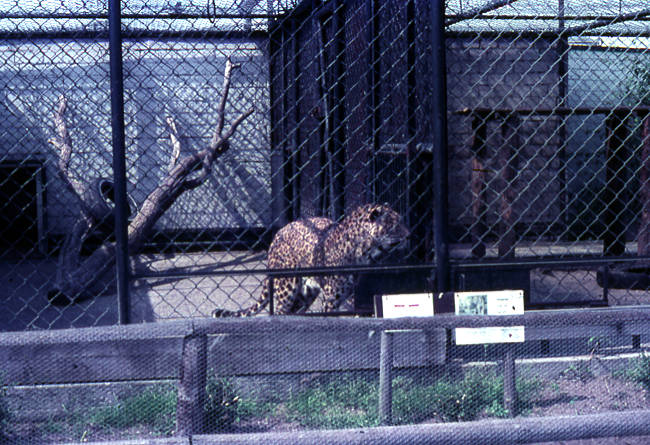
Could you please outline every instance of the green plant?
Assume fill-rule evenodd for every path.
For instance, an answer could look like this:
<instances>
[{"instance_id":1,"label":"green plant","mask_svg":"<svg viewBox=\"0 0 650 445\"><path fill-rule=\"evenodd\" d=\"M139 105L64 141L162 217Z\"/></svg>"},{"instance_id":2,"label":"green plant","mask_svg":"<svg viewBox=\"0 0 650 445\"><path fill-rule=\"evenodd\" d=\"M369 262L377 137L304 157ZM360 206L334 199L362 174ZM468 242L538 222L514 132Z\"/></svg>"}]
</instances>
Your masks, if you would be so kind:
<instances>
[{"instance_id":1,"label":"green plant","mask_svg":"<svg viewBox=\"0 0 650 445\"><path fill-rule=\"evenodd\" d=\"M286 405L289 420L297 421L306 426L322 428L345 428L374 426L378 424L378 389L376 384L365 379L344 377L340 380L335 380L325 383L317 382L312 386L301 391L289 400Z\"/></svg>"},{"instance_id":2,"label":"green plant","mask_svg":"<svg viewBox=\"0 0 650 445\"><path fill-rule=\"evenodd\" d=\"M546 385L540 380L536 378L522 378L516 380L516 388L518 396L518 400L517 409L519 414L525 414L532 409L535 401Z\"/></svg>"},{"instance_id":3,"label":"green plant","mask_svg":"<svg viewBox=\"0 0 650 445\"><path fill-rule=\"evenodd\" d=\"M435 418L444 421L466 421L475 419L482 413L497 417L504 417L509 413L503 406L503 378L493 371L471 370L461 377L447 376L430 385L424 385L406 377L397 377L392 381L393 399L392 411L394 424L416 423ZM318 383L314 386L302 390L287 403L287 411L289 419L310 427L321 428L365 427L378 425L378 383L361 378L345 378L325 383ZM529 408L543 385L537 380L529 379L519 379L516 384L519 397L518 411L522 412Z\"/></svg>"},{"instance_id":4,"label":"green plant","mask_svg":"<svg viewBox=\"0 0 650 445\"><path fill-rule=\"evenodd\" d=\"M475 419L478 415L489 407L494 407L502 403L503 393L503 379L493 371L479 370L470 370L460 379L449 379L438 382L431 389L433 394L432 403L435 408L435 414L444 421L466 421ZM498 412L494 408L492 412Z\"/></svg>"},{"instance_id":5,"label":"green plant","mask_svg":"<svg viewBox=\"0 0 650 445\"><path fill-rule=\"evenodd\" d=\"M394 402L395 417L399 423L406 423L419 422L428 418L437 417L444 421L467 421L475 419L482 413L496 417L505 417L509 414L503 405L503 377L498 375L494 371L478 370L473 370L468 372L460 379L450 376L428 386L409 385L411 389L400 391L395 391ZM516 386L518 397L518 412L524 412L530 408L534 399L542 388L542 383L536 379L517 379Z\"/></svg>"},{"instance_id":6,"label":"green plant","mask_svg":"<svg viewBox=\"0 0 650 445\"><path fill-rule=\"evenodd\" d=\"M580 361L570 365L559 374L566 378L580 381L585 382L593 378L594 376L592 369L589 362L585 361Z\"/></svg>"},{"instance_id":7,"label":"green plant","mask_svg":"<svg viewBox=\"0 0 650 445\"><path fill-rule=\"evenodd\" d=\"M90 425L101 428L127 428L139 425L148 425L156 432L167 435L173 432L176 420L177 394L174 385L161 385L126 398L113 405L96 409L92 411L89 421ZM239 398L235 394L232 384L224 378L210 377L206 385L206 396L204 408L206 424L209 432L221 431L229 429L237 418L244 413L237 408Z\"/></svg>"},{"instance_id":8,"label":"green plant","mask_svg":"<svg viewBox=\"0 0 650 445\"><path fill-rule=\"evenodd\" d=\"M213 377L208 379L206 387L205 416L206 425L209 432L223 431L231 428L233 423L246 412L242 410L238 409L239 397L235 395L235 391L231 382L223 378Z\"/></svg>"},{"instance_id":9,"label":"green plant","mask_svg":"<svg viewBox=\"0 0 650 445\"><path fill-rule=\"evenodd\" d=\"M177 398L175 388L171 385L163 385L145 390L135 395L126 398L113 405L91 410L88 422L91 426L103 429L114 428L127 428L140 425L149 425L157 432L163 434L170 434L174 431Z\"/></svg>"},{"instance_id":10,"label":"green plant","mask_svg":"<svg viewBox=\"0 0 650 445\"><path fill-rule=\"evenodd\" d=\"M486 408L486 414L492 417L505 418L509 416L509 412L503 405L503 403L497 400L494 400L491 405Z\"/></svg>"},{"instance_id":11,"label":"green plant","mask_svg":"<svg viewBox=\"0 0 650 445\"><path fill-rule=\"evenodd\" d=\"M496 400L498 392L497 382L495 378L486 378L486 373L478 371L469 371L460 381L447 380L440 381L431 387L431 402L435 411L433 412L444 421L466 421L475 419L478 415L485 407L488 401Z\"/></svg>"},{"instance_id":12,"label":"green plant","mask_svg":"<svg viewBox=\"0 0 650 445\"><path fill-rule=\"evenodd\" d=\"M650 356L643 351L637 358L631 361L628 369L624 372L624 376L631 380L642 384L645 389L650 391Z\"/></svg>"}]
</instances>

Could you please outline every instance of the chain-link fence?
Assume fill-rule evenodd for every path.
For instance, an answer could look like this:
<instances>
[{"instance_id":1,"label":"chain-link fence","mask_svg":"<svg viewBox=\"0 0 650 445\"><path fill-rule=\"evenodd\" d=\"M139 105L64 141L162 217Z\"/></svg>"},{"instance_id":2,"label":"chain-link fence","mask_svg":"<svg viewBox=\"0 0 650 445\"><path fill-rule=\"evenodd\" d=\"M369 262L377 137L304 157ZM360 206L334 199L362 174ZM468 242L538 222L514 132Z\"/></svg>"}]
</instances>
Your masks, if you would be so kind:
<instances>
[{"instance_id":1,"label":"chain-link fence","mask_svg":"<svg viewBox=\"0 0 650 445\"><path fill-rule=\"evenodd\" d=\"M370 0L216 0L99 2L94 0L24 2L0 1L0 267L5 309L0 312L0 331L92 328L59 332L7 333L0 336L0 377L8 385L0 397L0 441L33 443L166 436L219 432L286 431L465 421L521 416L495 426L489 440L526 442L648 433L645 394L650 368L646 355L650 246L647 205L650 201L649 9L642 0L450 0L446 2ZM427 301L437 315L427 321L281 317L247 320L195 320L200 317L269 314L386 315L389 294L407 294L393 308ZM406 432L462 441L477 439L457 425L448 430L415 426ZM544 311L495 318L494 312L510 313L514 310L573 308L554 315ZM522 306L513 292L492 304L489 291L521 290ZM123 327L98 326L171 320L182 321ZM353 440L351 432L314 441ZM458 317L438 313L453 312L490 315ZM550 417L538 423L523 416ZM595 415L571 420L556 416ZM633 305L633 309L591 307ZM515 436L517 427L533 433Z\"/></svg>"},{"instance_id":2,"label":"chain-link fence","mask_svg":"<svg viewBox=\"0 0 650 445\"><path fill-rule=\"evenodd\" d=\"M225 269L229 263L263 269L260 253L267 247L270 236L270 96L268 22L284 10L282 5L263 6L249 1L241 5L210 2L178 3L124 2L121 21L125 158L128 196L128 221L144 236L129 240L132 276L170 270L177 272ZM3 209L2 242L2 265L9 308L2 317L4 330L112 324L118 321L114 279L114 251L102 253L102 249L113 249L114 190L111 119L111 68L109 57L107 6L102 1L24 5L5 1L2 21L3 47L3 151L1 156ZM259 277L132 280L130 318L135 321L207 315L228 294L240 299L258 294ZM190 158L209 148L219 125L226 127L247 109L251 110L230 141L230 146L221 158L208 166L211 174L191 179L202 184L197 190L180 181L193 173L197 159ZM220 103L227 59L234 65L225 104ZM156 200L154 194L168 183L175 190Z\"/></svg>"},{"instance_id":3,"label":"chain-link fence","mask_svg":"<svg viewBox=\"0 0 650 445\"><path fill-rule=\"evenodd\" d=\"M444 315L395 319L332 317L261 317L220 320L209 319L46 331L7 333L0 337L0 355L3 359L3 379L12 383L2 392L0 443L78 443L104 440L103 444L122 444L127 439L163 444L272 443L286 444L449 443L531 443L650 434L647 405L648 357L623 347L630 335L647 335L648 309L591 309L578 313L539 310L516 316L493 317ZM525 328L526 343L455 346L447 349L447 331L454 332L458 341L461 329L496 329L514 332ZM647 444L647 437L624 437L625 443ZM545 353L536 346L540 340L552 342ZM578 341L587 332L594 340Z\"/></svg>"},{"instance_id":4,"label":"chain-link fence","mask_svg":"<svg viewBox=\"0 0 650 445\"><path fill-rule=\"evenodd\" d=\"M277 268L364 265L370 262L394 263L397 256L362 252L350 261L343 258L303 259L299 264L264 258L273 234L290 221L319 216L328 227L365 203L385 203L402 216L401 232L399 243L407 263L429 264L433 260L432 225L432 146L426 108L427 35L423 33L425 19L412 4L378 5L375 11L365 3L314 5L201 2L173 5L124 3L120 25L121 73L112 71L105 4L92 3L26 6L8 4L3 18L6 122L2 135L6 142L2 159L3 183L7 219L2 229L3 263L10 281L8 310L3 324L7 330L112 324L119 320L144 321L209 315L213 310L234 311L252 306L261 297L266 266ZM126 215L129 260L128 301L115 297L115 267L124 249L113 237L115 213ZM371 311L371 290L327 308L334 291L326 291L311 310ZM113 177L114 152L123 143L126 185ZM293 281L280 277L265 287L280 300ZM427 268L413 273L413 289L432 290ZM123 122L111 120L113 93L124 110ZM296 283L326 288L325 278L301 278ZM393 241L376 239L369 248L387 251ZM348 234L331 235L340 252ZM377 277L367 274L352 281L374 282ZM123 213L120 208L122 188L127 188ZM299 245L305 234L295 234Z\"/></svg>"},{"instance_id":5,"label":"chain-link fence","mask_svg":"<svg viewBox=\"0 0 650 445\"><path fill-rule=\"evenodd\" d=\"M491 278L501 270L505 281L518 280L529 289L529 306L645 304L647 284L643 267L635 262L647 255L645 208L647 131L647 8L640 2L604 2L588 5L575 1L557 2L469 5L461 1L448 6L455 11L448 19L448 69L450 186L458 198L449 202L452 244L451 255L460 265L454 286L482 286L487 274ZM462 265L491 258L510 264L526 261L525 270L497 267L491 276L485 268L468 270ZM626 257L628 262L617 264L600 260L611 257Z\"/></svg>"}]
</instances>

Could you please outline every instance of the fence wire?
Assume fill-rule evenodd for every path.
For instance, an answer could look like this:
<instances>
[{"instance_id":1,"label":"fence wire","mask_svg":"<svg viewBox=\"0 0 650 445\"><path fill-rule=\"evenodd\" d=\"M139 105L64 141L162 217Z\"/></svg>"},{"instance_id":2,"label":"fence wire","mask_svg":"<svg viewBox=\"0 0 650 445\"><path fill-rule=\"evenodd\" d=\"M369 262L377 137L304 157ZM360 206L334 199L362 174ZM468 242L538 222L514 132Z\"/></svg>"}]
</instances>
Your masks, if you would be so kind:
<instances>
[{"instance_id":1,"label":"fence wire","mask_svg":"<svg viewBox=\"0 0 650 445\"><path fill-rule=\"evenodd\" d=\"M430 424L506 419L488 440L528 442L645 434L650 363L647 356L650 225L650 10L643 0L447 0L444 9L444 42L434 31L439 2L372 0L242 0L122 1L121 20L112 22L104 1L0 1L0 277L4 307L0 320L0 443L74 442L213 434L365 428L409 424L407 434L434 434ZM115 135L111 111L111 25L120 27L127 199L121 202L113 170ZM389 303L386 294L402 295L395 308L415 303L411 294L426 294L436 314L432 322L376 320ZM116 254L128 248L127 294L117 294ZM128 246L116 246L116 213L126 212ZM523 298L491 303L489 291L503 290ZM457 425L449 433L459 444L475 437ZM330 315L239 320L235 316L259 315ZM438 143L440 119L446 120L447 146ZM501 312L527 312L512 318L492 317L495 303ZM445 79L433 78L440 66L447 70ZM535 434L515 436L516 425ZM444 43L446 64L435 55ZM545 309L567 308L551 317ZM137 326L113 326L126 319ZM198 320L212 315L230 320Z\"/></svg>"},{"instance_id":2,"label":"fence wire","mask_svg":"<svg viewBox=\"0 0 650 445\"><path fill-rule=\"evenodd\" d=\"M564 304L644 304L647 286L636 262L647 255L644 213L646 199L647 93L644 86L647 73L647 9L641 2L589 4L576 2L559 2L468 5L461 2L450 4L448 51L448 71L450 114L450 185L460 199L450 201L450 223L458 244L452 247L452 255L461 263L492 258L503 260L554 258L585 259L583 267L531 266L520 279L530 285L530 307ZM590 258L624 257L633 262L607 268L600 264L588 264ZM514 271L508 279L517 279Z\"/></svg>"},{"instance_id":3,"label":"fence wire","mask_svg":"<svg viewBox=\"0 0 650 445\"><path fill-rule=\"evenodd\" d=\"M258 317L248 320L196 320L61 330L7 333L0 338L0 355L12 358L5 362L1 417L3 438L8 443L77 443L97 441L107 444L137 438L159 443L254 443L414 443L534 443L580 439L601 439L613 444L623 436L627 443L645 443L649 434L647 400L648 357L628 343L630 335L647 335L648 308L590 310L577 313L549 311L502 317L442 315L407 319L360 319L337 317ZM459 339L459 330L494 328L525 329L527 343L456 346L446 352L448 329ZM552 338L546 350L531 346L542 338ZM596 340L579 339L586 333ZM567 338L576 342L567 347Z\"/></svg>"}]
</instances>

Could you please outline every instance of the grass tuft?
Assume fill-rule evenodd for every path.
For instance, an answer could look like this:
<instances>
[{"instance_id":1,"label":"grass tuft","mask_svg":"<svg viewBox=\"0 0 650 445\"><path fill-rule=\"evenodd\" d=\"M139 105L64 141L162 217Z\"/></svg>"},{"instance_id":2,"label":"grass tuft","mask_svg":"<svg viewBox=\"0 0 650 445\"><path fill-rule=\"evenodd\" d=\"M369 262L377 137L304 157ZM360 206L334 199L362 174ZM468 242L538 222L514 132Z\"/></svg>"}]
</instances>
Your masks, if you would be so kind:
<instances>
[{"instance_id":1,"label":"grass tuft","mask_svg":"<svg viewBox=\"0 0 650 445\"><path fill-rule=\"evenodd\" d=\"M175 427L175 419L177 398L175 388L171 385L165 385L145 390L135 395L126 398L113 405L99 408L92 410L87 421L89 425L101 429L123 429L143 425L149 425L155 432L165 435L171 434Z\"/></svg>"},{"instance_id":2,"label":"grass tuft","mask_svg":"<svg viewBox=\"0 0 650 445\"><path fill-rule=\"evenodd\" d=\"M624 377L641 384L646 390L650 391L650 356L643 351L638 357L631 361L628 369L624 373Z\"/></svg>"},{"instance_id":3,"label":"grass tuft","mask_svg":"<svg viewBox=\"0 0 650 445\"><path fill-rule=\"evenodd\" d=\"M430 385L425 385L415 382L412 378L400 377L393 380L393 420L395 424L408 424L426 421L438 421L449 422L473 420L482 415L490 417L504 417L509 414L503 406L503 378L492 371L469 371L461 378L447 376ZM301 391L285 404L289 420L296 421L304 426L312 428L343 428L375 426L379 424L378 413L378 384L368 379L350 377L314 385ZM519 397L518 412L524 412L530 408L535 396L543 389L540 381L519 379L516 383Z\"/></svg>"}]
</instances>

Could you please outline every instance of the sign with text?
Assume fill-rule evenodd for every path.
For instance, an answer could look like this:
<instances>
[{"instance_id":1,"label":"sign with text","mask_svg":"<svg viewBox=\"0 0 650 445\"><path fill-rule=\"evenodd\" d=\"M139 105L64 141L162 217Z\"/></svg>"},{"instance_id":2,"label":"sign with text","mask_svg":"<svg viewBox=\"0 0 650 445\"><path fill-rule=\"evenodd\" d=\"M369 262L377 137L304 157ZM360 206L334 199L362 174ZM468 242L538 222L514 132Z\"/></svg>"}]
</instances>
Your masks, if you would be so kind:
<instances>
[{"instance_id":1,"label":"sign with text","mask_svg":"<svg viewBox=\"0 0 650 445\"><path fill-rule=\"evenodd\" d=\"M430 293L415 293L413 294L390 294L381 296L381 310L383 318L415 317L434 316L434 308L433 295Z\"/></svg>"},{"instance_id":2,"label":"sign with text","mask_svg":"<svg viewBox=\"0 0 650 445\"><path fill-rule=\"evenodd\" d=\"M502 291L489 291L455 292L454 297L456 315L512 315L524 313L524 292L520 290L504 290ZM505 327L455 328L455 340L458 345L504 343L524 342L524 326L509 326Z\"/></svg>"}]
</instances>

